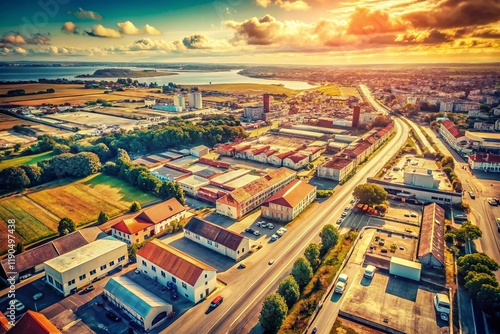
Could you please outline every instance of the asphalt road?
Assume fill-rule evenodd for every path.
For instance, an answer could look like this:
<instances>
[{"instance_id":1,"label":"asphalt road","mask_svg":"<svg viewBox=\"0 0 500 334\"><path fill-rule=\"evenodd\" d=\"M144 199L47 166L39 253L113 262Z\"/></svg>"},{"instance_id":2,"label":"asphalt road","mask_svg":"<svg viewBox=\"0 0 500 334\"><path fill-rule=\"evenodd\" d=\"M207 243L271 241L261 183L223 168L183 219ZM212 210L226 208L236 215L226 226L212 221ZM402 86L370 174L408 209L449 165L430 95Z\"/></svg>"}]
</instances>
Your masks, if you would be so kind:
<instances>
[{"instance_id":1,"label":"asphalt road","mask_svg":"<svg viewBox=\"0 0 500 334\"><path fill-rule=\"evenodd\" d=\"M272 243L264 246L264 248L245 260L247 268L234 271L234 275L227 281L227 285L219 294L224 297L224 302L214 310L210 310L208 300L192 308L167 328L163 333L247 333L257 329L258 323L258 317L263 301L268 294L274 292L283 278L288 275L295 260L302 255L305 248L310 242L319 240L319 233L324 224L330 223L334 224L352 198L352 191L358 184L366 182L366 178L374 175L386 162L405 142L409 131L406 125L402 121L395 119L397 135L391 141L378 152L377 156L366 163L351 180L342 186L337 187L333 196L304 214L301 220L301 224L292 224L285 236ZM276 260L272 265L267 264L270 259Z\"/></svg>"},{"instance_id":2,"label":"asphalt road","mask_svg":"<svg viewBox=\"0 0 500 334\"><path fill-rule=\"evenodd\" d=\"M418 137L425 147L427 147L430 153L434 153L436 152L435 150L424 135L419 127L413 122L405 118L405 119Z\"/></svg>"}]
</instances>

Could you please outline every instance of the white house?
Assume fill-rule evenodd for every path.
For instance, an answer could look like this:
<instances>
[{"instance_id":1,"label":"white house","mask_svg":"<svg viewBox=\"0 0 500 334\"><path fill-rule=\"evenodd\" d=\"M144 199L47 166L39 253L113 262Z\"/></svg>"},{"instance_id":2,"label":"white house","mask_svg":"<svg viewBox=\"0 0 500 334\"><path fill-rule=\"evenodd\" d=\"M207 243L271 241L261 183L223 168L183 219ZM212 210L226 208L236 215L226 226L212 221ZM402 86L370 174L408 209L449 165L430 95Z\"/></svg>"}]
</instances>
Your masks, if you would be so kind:
<instances>
[{"instance_id":1,"label":"white house","mask_svg":"<svg viewBox=\"0 0 500 334\"><path fill-rule=\"evenodd\" d=\"M168 282L174 285L179 293L194 303L196 303L206 297L216 288L216 270L208 265L172 247L165 244L158 240L153 240L149 242L137 252L137 267L142 273L147 275L161 284L166 286Z\"/></svg>"},{"instance_id":2,"label":"white house","mask_svg":"<svg viewBox=\"0 0 500 334\"><path fill-rule=\"evenodd\" d=\"M484 154L476 153L476 154L469 156L469 165L472 170L477 170L491 172L500 172L500 156L491 154Z\"/></svg>"},{"instance_id":3,"label":"white house","mask_svg":"<svg viewBox=\"0 0 500 334\"><path fill-rule=\"evenodd\" d=\"M199 145L199 146L192 147L189 152L190 152L190 154L196 157L201 157L209 153L209 148L203 145Z\"/></svg>"},{"instance_id":4,"label":"white house","mask_svg":"<svg viewBox=\"0 0 500 334\"><path fill-rule=\"evenodd\" d=\"M323 164L318 166L317 173L318 173L318 177L322 178L331 179L336 181L340 181L344 179L354 168L356 166L353 160L341 157L334 157L328 161Z\"/></svg>"},{"instance_id":5,"label":"white house","mask_svg":"<svg viewBox=\"0 0 500 334\"><path fill-rule=\"evenodd\" d=\"M173 310L172 305L167 303L162 299L144 288L138 285L128 278L123 276L113 277L106 283L103 292L108 301L122 310L147 332L165 322Z\"/></svg>"},{"instance_id":6,"label":"white house","mask_svg":"<svg viewBox=\"0 0 500 334\"><path fill-rule=\"evenodd\" d=\"M95 241L77 249L59 256L44 263L45 274L46 282L57 291L64 296L66 296L82 287L91 283L94 278L104 276L113 269L128 262L127 244L110 236L105 238Z\"/></svg>"},{"instance_id":7,"label":"white house","mask_svg":"<svg viewBox=\"0 0 500 334\"><path fill-rule=\"evenodd\" d=\"M179 202L174 197L166 201L149 207L144 210L134 218L125 219L115 224L111 228L111 234L116 238L129 244L138 243L142 242L150 237L163 231L174 221L179 221L185 217L186 212L186 208Z\"/></svg>"},{"instance_id":8,"label":"white house","mask_svg":"<svg viewBox=\"0 0 500 334\"><path fill-rule=\"evenodd\" d=\"M300 152L297 152L283 159L283 167L287 167L294 170L297 170L306 166L309 162L309 156L308 154L304 154Z\"/></svg>"},{"instance_id":9,"label":"white house","mask_svg":"<svg viewBox=\"0 0 500 334\"><path fill-rule=\"evenodd\" d=\"M249 239L238 233L229 230L202 219L194 217L184 226L184 237L221 254L229 257L236 261L238 260L250 251L250 244Z\"/></svg>"},{"instance_id":10,"label":"white house","mask_svg":"<svg viewBox=\"0 0 500 334\"><path fill-rule=\"evenodd\" d=\"M463 132L458 129L454 123L448 120L444 120L440 127L439 132L445 140L452 148L458 152L464 152L466 153L472 151L466 148L468 143L468 139Z\"/></svg>"}]
</instances>

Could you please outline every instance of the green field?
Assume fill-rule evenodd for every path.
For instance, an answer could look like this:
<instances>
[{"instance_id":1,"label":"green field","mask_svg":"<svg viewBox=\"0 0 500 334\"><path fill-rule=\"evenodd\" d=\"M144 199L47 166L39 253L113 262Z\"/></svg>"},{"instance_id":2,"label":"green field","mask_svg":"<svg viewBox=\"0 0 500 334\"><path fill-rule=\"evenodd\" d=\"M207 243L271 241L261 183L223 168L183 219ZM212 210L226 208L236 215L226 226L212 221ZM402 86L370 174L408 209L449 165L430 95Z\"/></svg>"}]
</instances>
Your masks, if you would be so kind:
<instances>
[{"instance_id":1,"label":"green field","mask_svg":"<svg viewBox=\"0 0 500 334\"><path fill-rule=\"evenodd\" d=\"M341 90L339 86L335 85L326 85L328 86L323 86L316 88L309 89L312 91L319 92L321 92L327 95L336 96L340 96L341 94Z\"/></svg>"},{"instance_id":2,"label":"green field","mask_svg":"<svg viewBox=\"0 0 500 334\"><path fill-rule=\"evenodd\" d=\"M137 201L142 205L157 201L157 197L139 190L118 178L97 174L75 182L23 195L18 195L0 200L0 253L7 249L7 219L16 219L16 240L27 244L39 240L57 233L57 225L60 219L66 217L71 219L78 225L95 221L102 210L112 217L127 212L132 202Z\"/></svg>"},{"instance_id":3,"label":"green field","mask_svg":"<svg viewBox=\"0 0 500 334\"><path fill-rule=\"evenodd\" d=\"M251 94L261 94L265 93L274 94L279 94L294 95L300 92L300 91L290 89L282 86L261 84L241 83L243 84L222 84L200 85L196 86L202 91L217 91L234 94L234 93ZM190 86L186 85L186 88L195 86Z\"/></svg>"},{"instance_id":4,"label":"green field","mask_svg":"<svg viewBox=\"0 0 500 334\"><path fill-rule=\"evenodd\" d=\"M11 167L23 165L33 165L38 163L38 162L48 158L52 157L52 151L48 152L47 152L34 155L20 157L2 161L0 163L0 170Z\"/></svg>"}]
</instances>

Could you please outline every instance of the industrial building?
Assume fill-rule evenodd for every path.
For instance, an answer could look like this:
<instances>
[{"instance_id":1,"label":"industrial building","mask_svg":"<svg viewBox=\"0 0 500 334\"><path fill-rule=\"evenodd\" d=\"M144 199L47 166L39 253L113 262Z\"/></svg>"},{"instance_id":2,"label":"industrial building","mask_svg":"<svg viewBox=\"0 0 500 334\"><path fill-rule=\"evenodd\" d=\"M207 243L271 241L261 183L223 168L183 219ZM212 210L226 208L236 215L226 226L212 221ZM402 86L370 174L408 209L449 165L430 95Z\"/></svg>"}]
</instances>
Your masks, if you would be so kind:
<instances>
[{"instance_id":1,"label":"industrial building","mask_svg":"<svg viewBox=\"0 0 500 334\"><path fill-rule=\"evenodd\" d=\"M316 186L311 185L300 180L293 180L292 182L265 201L264 202L261 207L261 213L262 217L284 222L289 222L293 220L315 200L317 194L317 190Z\"/></svg>"},{"instance_id":2,"label":"industrial building","mask_svg":"<svg viewBox=\"0 0 500 334\"><path fill-rule=\"evenodd\" d=\"M430 267L442 268L445 264L444 252L445 214L444 209L435 203L433 203L424 207L422 218L417 258L418 258L421 264Z\"/></svg>"},{"instance_id":3,"label":"industrial building","mask_svg":"<svg viewBox=\"0 0 500 334\"><path fill-rule=\"evenodd\" d=\"M94 278L105 276L107 273L128 262L128 257L127 244L110 236L105 238L98 240L50 260L46 261L44 264L46 283L59 293L66 296L91 283Z\"/></svg>"},{"instance_id":4,"label":"industrial building","mask_svg":"<svg viewBox=\"0 0 500 334\"><path fill-rule=\"evenodd\" d=\"M205 247L237 261L250 252L250 242L248 238L238 233L229 230L205 220L194 217L184 226L184 237Z\"/></svg>"},{"instance_id":5,"label":"industrial building","mask_svg":"<svg viewBox=\"0 0 500 334\"><path fill-rule=\"evenodd\" d=\"M122 276L120 277L112 277L105 285L103 292L107 300L127 314L130 318L147 332L166 321L173 310L172 305L165 302L164 300L138 285L128 278Z\"/></svg>"},{"instance_id":6,"label":"industrial building","mask_svg":"<svg viewBox=\"0 0 500 334\"><path fill-rule=\"evenodd\" d=\"M187 94L188 100L188 106L191 108L198 109L202 109L202 104L203 106L202 100L202 96L201 92L197 91L195 91Z\"/></svg>"},{"instance_id":7,"label":"industrial building","mask_svg":"<svg viewBox=\"0 0 500 334\"><path fill-rule=\"evenodd\" d=\"M216 212L234 219L238 219L259 206L268 198L287 185L295 178L296 172L293 171L287 168L282 167L248 184L241 188L235 189L223 197L216 200Z\"/></svg>"},{"instance_id":8,"label":"industrial building","mask_svg":"<svg viewBox=\"0 0 500 334\"><path fill-rule=\"evenodd\" d=\"M178 292L193 303L197 303L211 293L217 286L216 269L172 247L165 244L158 240L153 240L149 242L137 252L137 268L143 273L164 286L170 285L174 285Z\"/></svg>"}]
</instances>

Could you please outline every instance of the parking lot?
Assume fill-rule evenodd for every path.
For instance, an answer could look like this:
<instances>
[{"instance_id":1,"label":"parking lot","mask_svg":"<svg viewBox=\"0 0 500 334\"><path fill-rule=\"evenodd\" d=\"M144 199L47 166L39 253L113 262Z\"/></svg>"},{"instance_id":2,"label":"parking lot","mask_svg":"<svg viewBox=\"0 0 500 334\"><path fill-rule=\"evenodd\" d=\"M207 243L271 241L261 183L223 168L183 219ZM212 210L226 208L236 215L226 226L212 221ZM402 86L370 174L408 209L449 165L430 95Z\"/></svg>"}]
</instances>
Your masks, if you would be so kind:
<instances>
[{"instance_id":1,"label":"parking lot","mask_svg":"<svg viewBox=\"0 0 500 334\"><path fill-rule=\"evenodd\" d=\"M341 316L378 326L378 328L388 330L392 329L406 333L449 333L448 322L441 320L434 307L433 300L435 293L444 291L433 290L428 287L424 287L417 282L398 277L391 276L384 270L378 270L370 281L363 277L364 268L360 267L358 272L346 294L340 310Z\"/></svg>"}]
</instances>

